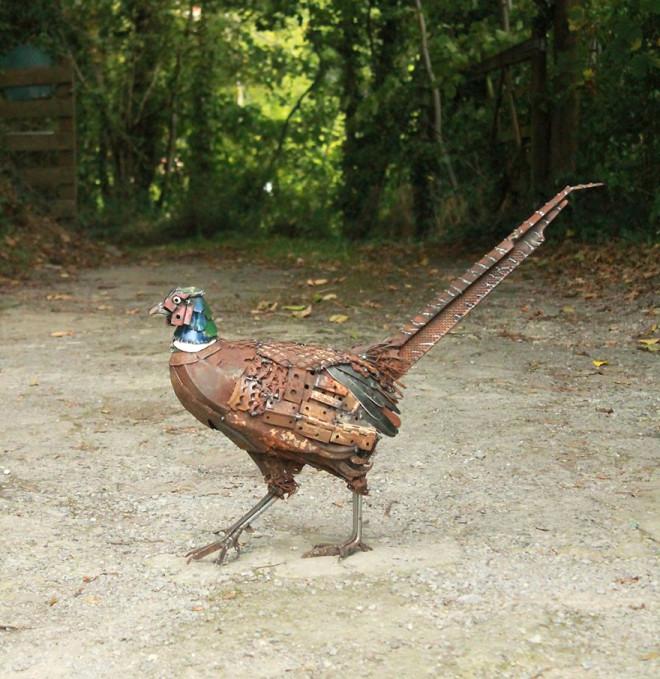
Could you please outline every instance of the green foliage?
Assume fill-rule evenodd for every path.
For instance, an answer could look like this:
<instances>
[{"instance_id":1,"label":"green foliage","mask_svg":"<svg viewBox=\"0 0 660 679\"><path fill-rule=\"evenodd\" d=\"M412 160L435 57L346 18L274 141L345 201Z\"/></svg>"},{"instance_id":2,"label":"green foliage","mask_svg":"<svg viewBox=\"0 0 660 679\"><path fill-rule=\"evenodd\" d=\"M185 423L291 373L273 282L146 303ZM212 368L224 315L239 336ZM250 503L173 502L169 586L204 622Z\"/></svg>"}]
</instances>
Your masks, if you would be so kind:
<instances>
[{"instance_id":1,"label":"green foliage","mask_svg":"<svg viewBox=\"0 0 660 679\"><path fill-rule=\"evenodd\" d=\"M658 117L657 3L650 0L515 0L504 23L500 4L460 0L422 1L433 81L425 64L416 3L408 0L308 0L299 4L282 0L64 0L4 3L0 8L0 43L8 47L27 41L74 60L78 81L79 175L84 219L95 231L129 240L273 234L289 237L422 237L481 238L509 225L532 204L562 183L595 180L608 182L606 197L581 198L571 229L584 238L613 235L655 239L660 206L657 184L660 135L652 133ZM547 80L540 104L548 119L548 168L542 183L532 181L533 93L530 61L479 75L472 70L480 61L530 38L534 25L547 35ZM559 40L557 17L567 9L567 34ZM514 133L514 119L520 128L520 145Z\"/></svg>"}]
</instances>

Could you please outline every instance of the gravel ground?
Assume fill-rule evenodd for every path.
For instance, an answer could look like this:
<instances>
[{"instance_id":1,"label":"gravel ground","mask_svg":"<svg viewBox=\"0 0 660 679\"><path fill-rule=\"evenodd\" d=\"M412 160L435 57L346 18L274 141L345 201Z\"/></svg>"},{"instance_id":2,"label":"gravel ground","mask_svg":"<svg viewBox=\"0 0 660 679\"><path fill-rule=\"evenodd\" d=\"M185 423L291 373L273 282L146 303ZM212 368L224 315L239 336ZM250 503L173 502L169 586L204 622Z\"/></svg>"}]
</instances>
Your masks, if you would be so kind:
<instances>
[{"instance_id":1,"label":"gravel ground","mask_svg":"<svg viewBox=\"0 0 660 679\"><path fill-rule=\"evenodd\" d=\"M374 549L340 562L336 558L300 559L313 543L343 538L350 530L350 496L341 482L319 472L304 471L299 493L266 513L243 539L242 557L221 568L209 561L187 564L181 555L244 512L265 491L257 470L248 456L216 432L204 429L180 407L171 389L167 370L169 331L144 313L175 284L202 284L227 336L267 336L346 345L387 334L383 327L427 297L414 279L392 291L373 276L337 284L338 300L317 305L311 317L299 320L282 313L250 314L261 299L286 301L304 296L306 272L210 261L201 267L180 257L175 263L121 266L5 292L0 317L0 383L5 404L0 471L0 676L4 677L420 677L659 677L657 548L660 537L657 482L659 357L636 350L632 337L654 321L650 299L633 301L564 299L524 266L408 376L401 434L380 444L366 505L366 539ZM342 326L326 321L339 309L350 317ZM609 362L596 369L593 358Z\"/></svg>"}]
</instances>

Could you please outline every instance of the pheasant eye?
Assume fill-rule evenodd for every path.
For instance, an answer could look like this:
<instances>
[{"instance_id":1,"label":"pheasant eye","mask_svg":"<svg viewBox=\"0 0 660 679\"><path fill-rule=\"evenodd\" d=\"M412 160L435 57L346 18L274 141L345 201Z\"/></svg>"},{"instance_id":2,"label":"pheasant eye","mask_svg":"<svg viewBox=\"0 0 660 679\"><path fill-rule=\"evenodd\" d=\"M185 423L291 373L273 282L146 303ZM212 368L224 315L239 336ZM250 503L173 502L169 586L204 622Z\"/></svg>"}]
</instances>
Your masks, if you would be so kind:
<instances>
[{"instance_id":1,"label":"pheasant eye","mask_svg":"<svg viewBox=\"0 0 660 679\"><path fill-rule=\"evenodd\" d=\"M176 295L172 297L172 302L177 305L181 303L182 299L177 295Z\"/></svg>"}]
</instances>

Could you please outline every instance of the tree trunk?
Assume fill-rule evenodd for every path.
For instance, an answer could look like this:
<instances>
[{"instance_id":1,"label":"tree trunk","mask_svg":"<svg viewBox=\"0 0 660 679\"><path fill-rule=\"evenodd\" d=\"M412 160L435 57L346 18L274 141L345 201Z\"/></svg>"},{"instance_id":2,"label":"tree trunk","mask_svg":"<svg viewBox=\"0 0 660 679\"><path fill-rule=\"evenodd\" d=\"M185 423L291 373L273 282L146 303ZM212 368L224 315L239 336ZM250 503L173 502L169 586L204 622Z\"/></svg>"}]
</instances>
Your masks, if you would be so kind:
<instances>
[{"instance_id":1,"label":"tree trunk","mask_svg":"<svg viewBox=\"0 0 660 679\"><path fill-rule=\"evenodd\" d=\"M345 119L345 137L343 145L342 168L343 181L338 203L342 213L343 231L344 235L352 239L361 239L368 233L368 226L361 218L362 207L369 190L363 167L363 143L360 133L361 125L357 118L358 109L362 99L359 57L356 49L359 39L358 23L355 6L348 0L340 4L341 23L340 28L341 35L338 50L341 60L342 75L341 79L343 108Z\"/></svg>"},{"instance_id":2,"label":"tree trunk","mask_svg":"<svg viewBox=\"0 0 660 679\"><path fill-rule=\"evenodd\" d=\"M553 19L554 37L554 58L556 66L556 73L554 84L555 103L552 114L551 152L550 157L551 177L555 179L570 176L574 172L578 143L579 113L579 84L580 58L577 35L569 29L568 16L571 10L580 4L579 0L556 0Z\"/></svg>"},{"instance_id":3,"label":"tree trunk","mask_svg":"<svg viewBox=\"0 0 660 679\"><path fill-rule=\"evenodd\" d=\"M339 43L337 48L342 68L342 107L345 118L345 138L343 146L342 174L343 179L338 202L343 218L343 233L349 239L363 239L379 225L379 210L388 168L397 145L401 122L386 95L387 79L393 73L395 57L404 37L401 28L401 15L398 0L381 1L378 29L375 34L366 7L351 0L344 0L338 4L341 18ZM365 39L370 45L370 60L365 60L357 48ZM367 96L375 101L372 114L359 109ZM364 77L367 71L372 77Z\"/></svg>"},{"instance_id":4,"label":"tree trunk","mask_svg":"<svg viewBox=\"0 0 660 679\"><path fill-rule=\"evenodd\" d=\"M548 180L549 160L550 124L548 109L549 104L547 92L547 67L546 52L548 23L547 8L543 0L537 0L538 13L533 23L532 36L538 40L541 47L534 55L531 61L531 81L530 85L531 113L531 177L532 191L536 193L543 192Z\"/></svg>"},{"instance_id":5,"label":"tree trunk","mask_svg":"<svg viewBox=\"0 0 660 679\"><path fill-rule=\"evenodd\" d=\"M194 37L196 42L192 80L191 127L189 138L189 166L188 207L191 220L198 236L202 235L212 227L208 222L208 203L214 170L213 146L214 130L212 109L214 72L215 68L213 51L208 32L209 10L205 3L200 3L200 12Z\"/></svg>"}]
</instances>

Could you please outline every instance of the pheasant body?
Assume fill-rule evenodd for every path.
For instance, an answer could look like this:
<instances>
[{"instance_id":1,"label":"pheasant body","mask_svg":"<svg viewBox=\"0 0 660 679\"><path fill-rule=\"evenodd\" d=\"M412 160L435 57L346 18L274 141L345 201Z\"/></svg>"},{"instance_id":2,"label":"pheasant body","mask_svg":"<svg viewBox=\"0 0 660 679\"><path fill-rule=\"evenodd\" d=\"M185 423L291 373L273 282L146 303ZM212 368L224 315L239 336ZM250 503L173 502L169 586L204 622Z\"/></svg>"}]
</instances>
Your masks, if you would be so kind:
<instances>
[{"instance_id":1,"label":"pheasant body","mask_svg":"<svg viewBox=\"0 0 660 679\"><path fill-rule=\"evenodd\" d=\"M589 184L565 188L457 279L390 338L369 347L345 351L332 348L295 343L249 340L232 342L218 337L217 330L203 292L195 288L176 288L150 313L163 313L175 328L170 365L171 383L180 402L204 425L220 431L239 447L247 451L262 472L269 492L258 504L228 529L224 538L188 553L195 560L219 550L218 562L222 564L230 546L239 550L238 539L245 527L277 499L293 494L297 487L295 477L306 464L343 479L353 493L353 535L340 545L317 545L307 556L338 554L342 557L368 548L362 540L362 496L368 492L367 477L378 440L382 435L395 436L400 426L397 403L401 396L399 379L543 242L543 231L567 203L567 195L575 190L599 185Z\"/></svg>"},{"instance_id":2,"label":"pheasant body","mask_svg":"<svg viewBox=\"0 0 660 679\"><path fill-rule=\"evenodd\" d=\"M306 464L326 471L345 480L350 489L363 494L367 492L366 475L372 466L371 457L381 434L395 435L399 422L396 404L399 393L393 383L379 373L376 367L358 355L322 347L283 342L229 341L220 339L196 353L173 352L170 359L170 376L175 393L183 405L203 424L223 432L238 446L251 454L266 477L270 489L278 495L293 493L296 485L293 476Z\"/></svg>"}]
</instances>

